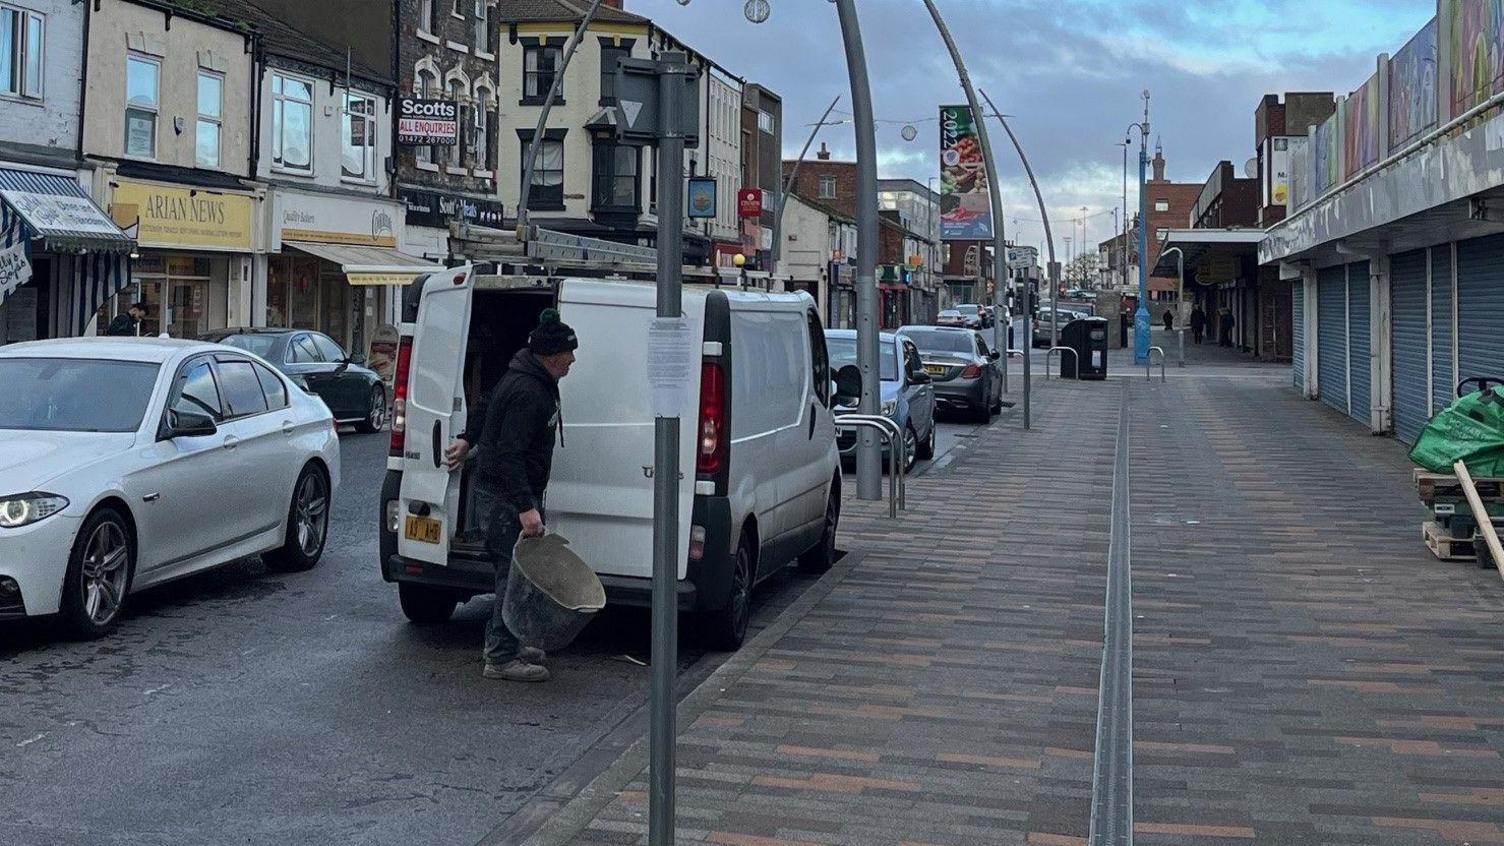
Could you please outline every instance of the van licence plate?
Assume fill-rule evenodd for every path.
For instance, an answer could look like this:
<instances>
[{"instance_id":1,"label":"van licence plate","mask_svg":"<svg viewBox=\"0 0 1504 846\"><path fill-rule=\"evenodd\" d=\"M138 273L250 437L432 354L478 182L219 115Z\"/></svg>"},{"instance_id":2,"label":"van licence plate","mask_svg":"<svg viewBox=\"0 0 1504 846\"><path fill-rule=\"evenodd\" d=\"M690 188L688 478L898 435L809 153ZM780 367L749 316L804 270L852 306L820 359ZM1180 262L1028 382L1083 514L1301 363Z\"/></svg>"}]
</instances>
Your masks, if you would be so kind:
<instances>
[{"instance_id":1,"label":"van licence plate","mask_svg":"<svg viewBox=\"0 0 1504 846\"><path fill-rule=\"evenodd\" d=\"M431 518L413 515L407 515L405 522L405 537L410 540L414 540L427 543L436 544L440 542L442 527L442 521Z\"/></svg>"}]
</instances>

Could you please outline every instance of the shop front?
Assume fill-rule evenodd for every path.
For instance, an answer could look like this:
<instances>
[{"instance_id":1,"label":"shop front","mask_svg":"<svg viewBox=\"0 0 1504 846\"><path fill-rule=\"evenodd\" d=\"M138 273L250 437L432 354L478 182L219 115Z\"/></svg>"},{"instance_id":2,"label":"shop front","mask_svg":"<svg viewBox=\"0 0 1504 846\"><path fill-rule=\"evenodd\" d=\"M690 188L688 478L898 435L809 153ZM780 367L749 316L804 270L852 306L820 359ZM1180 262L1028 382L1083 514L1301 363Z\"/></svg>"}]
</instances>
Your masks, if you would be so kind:
<instances>
[{"instance_id":1,"label":"shop front","mask_svg":"<svg viewBox=\"0 0 1504 846\"><path fill-rule=\"evenodd\" d=\"M880 295L880 305L881 327L885 329L896 329L910 322L910 286L913 270L905 265L888 264L879 266L877 278Z\"/></svg>"},{"instance_id":2,"label":"shop front","mask_svg":"<svg viewBox=\"0 0 1504 846\"><path fill-rule=\"evenodd\" d=\"M83 334L99 305L127 286L131 278L129 255L135 244L85 193L73 172L37 169L0 163L0 302L0 344Z\"/></svg>"},{"instance_id":3,"label":"shop front","mask_svg":"<svg viewBox=\"0 0 1504 846\"><path fill-rule=\"evenodd\" d=\"M507 227L501 203L482 199L404 188L399 193L405 227L398 244L402 253L441 264L455 254L450 241L452 224L463 224L470 238L481 239L493 233L499 236Z\"/></svg>"},{"instance_id":4,"label":"shop front","mask_svg":"<svg viewBox=\"0 0 1504 846\"><path fill-rule=\"evenodd\" d=\"M141 335L167 334L179 338L195 338L216 330L248 323L250 315L240 295L249 279L256 239L257 195L247 192L118 178L111 181L110 214L114 221L128 231L134 228L139 246L130 285L96 312L99 328L137 301L146 303L149 312L138 328Z\"/></svg>"},{"instance_id":5,"label":"shop front","mask_svg":"<svg viewBox=\"0 0 1504 846\"><path fill-rule=\"evenodd\" d=\"M400 203L376 197L348 197L277 188L272 198L272 251L266 256L265 288L260 310L265 326L311 329L325 333L349 351L366 353L382 327L396 325L401 287L420 274L439 268L442 264L402 252L398 247L403 235L404 211Z\"/></svg>"}]
</instances>

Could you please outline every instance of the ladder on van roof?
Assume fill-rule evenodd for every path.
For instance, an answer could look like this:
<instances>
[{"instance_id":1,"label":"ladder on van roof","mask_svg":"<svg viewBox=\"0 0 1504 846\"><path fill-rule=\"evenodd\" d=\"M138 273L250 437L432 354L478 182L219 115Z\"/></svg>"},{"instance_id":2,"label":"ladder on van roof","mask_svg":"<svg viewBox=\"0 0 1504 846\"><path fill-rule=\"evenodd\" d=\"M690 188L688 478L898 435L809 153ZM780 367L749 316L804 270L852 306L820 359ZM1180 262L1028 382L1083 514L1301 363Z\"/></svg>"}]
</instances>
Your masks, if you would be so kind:
<instances>
[{"instance_id":1,"label":"ladder on van roof","mask_svg":"<svg viewBox=\"0 0 1504 846\"><path fill-rule=\"evenodd\" d=\"M536 226L530 227L528 240L519 244L514 233L506 232L500 240L491 232L485 241L468 239L468 226L456 228L455 237L463 245L465 254L478 265L477 276L526 278L574 276L650 281L657 275L657 252L655 248L560 232ZM695 265L683 267L684 283L771 290L775 281L788 281L791 277L784 274L774 275L766 271L743 271L738 269Z\"/></svg>"}]
</instances>

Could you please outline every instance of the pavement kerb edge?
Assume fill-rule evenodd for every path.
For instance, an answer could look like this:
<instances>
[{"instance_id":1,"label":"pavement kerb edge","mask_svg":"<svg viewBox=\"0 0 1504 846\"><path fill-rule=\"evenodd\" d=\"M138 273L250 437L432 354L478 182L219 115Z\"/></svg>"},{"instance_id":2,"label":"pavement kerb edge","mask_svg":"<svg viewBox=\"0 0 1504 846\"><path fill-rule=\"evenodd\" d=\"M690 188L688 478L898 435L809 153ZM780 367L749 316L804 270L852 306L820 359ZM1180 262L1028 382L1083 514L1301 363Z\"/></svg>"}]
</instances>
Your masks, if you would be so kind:
<instances>
[{"instance_id":1,"label":"pavement kerb edge","mask_svg":"<svg viewBox=\"0 0 1504 846\"><path fill-rule=\"evenodd\" d=\"M819 581L788 607L768 626L680 701L677 713L680 727L689 725L713 705L721 692L743 676L790 630L804 618L858 566L865 557L865 552L850 552ZM632 744L620 757L547 820L524 842L524 846L564 846L574 841L612 800L648 766L648 737L644 736Z\"/></svg>"}]
</instances>

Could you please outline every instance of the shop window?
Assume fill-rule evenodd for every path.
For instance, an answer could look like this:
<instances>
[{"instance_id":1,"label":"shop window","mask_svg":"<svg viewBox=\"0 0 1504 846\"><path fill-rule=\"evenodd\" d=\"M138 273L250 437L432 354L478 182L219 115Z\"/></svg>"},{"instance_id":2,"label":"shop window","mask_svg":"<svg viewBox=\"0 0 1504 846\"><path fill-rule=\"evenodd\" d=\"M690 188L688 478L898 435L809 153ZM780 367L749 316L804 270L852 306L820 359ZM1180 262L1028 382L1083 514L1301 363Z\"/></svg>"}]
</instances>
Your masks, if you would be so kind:
<instances>
[{"instance_id":1,"label":"shop window","mask_svg":"<svg viewBox=\"0 0 1504 846\"><path fill-rule=\"evenodd\" d=\"M273 101L273 125L272 152L274 166L279 169L307 173L312 171L313 128L312 123L313 85L307 81L274 73L272 79Z\"/></svg>"},{"instance_id":2,"label":"shop window","mask_svg":"<svg viewBox=\"0 0 1504 846\"><path fill-rule=\"evenodd\" d=\"M31 99L41 99L43 95L44 40L45 16L31 11L0 5L0 94Z\"/></svg>"},{"instance_id":3,"label":"shop window","mask_svg":"<svg viewBox=\"0 0 1504 846\"><path fill-rule=\"evenodd\" d=\"M638 147L602 142L595 145L594 156L592 209L637 212L640 207L640 176L639 171L640 153Z\"/></svg>"},{"instance_id":4,"label":"shop window","mask_svg":"<svg viewBox=\"0 0 1504 846\"><path fill-rule=\"evenodd\" d=\"M537 159L531 183L528 206L529 210L552 210L561 211L565 208L564 201L564 145L562 137L549 137L538 143ZM520 173L526 174L528 156L531 151L531 131L518 133L522 136Z\"/></svg>"},{"instance_id":5,"label":"shop window","mask_svg":"<svg viewBox=\"0 0 1504 846\"><path fill-rule=\"evenodd\" d=\"M127 96L125 115L125 155L133 157L155 159L156 147L156 132L159 108L160 61L154 59L131 54L127 60L127 72L126 76Z\"/></svg>"},{"instance_id":6,"label":"shop window","mask_svg":"<svg viewBox=\"0 0 1504 846\"><path fill-rule=\"evenodd\" d=\"M342 130L342 174L344 178L373 183L376 179L376 102L373 98L360 94L346 93Z\"/></svg>"},{"instance_id":7,"label":"shop window","mask_svg":"<svg viewBox=\"0 0 1504 846\"><path fill-rule=\"evenodd\" d=\"M542 105L553 84L561 53L560 48L556 46L532 45L524 49L524 90L523 105ZM555 100L555 105L559 105L559 100Z\"/></svg>"},{"instance_id":8,"label":"shop window","mask_svg":"<svg viewBox=\"0 0 1504 846\"><path fill-rule=\"evenodd\" d=\"M197 167L215 169L220 166L222 122L223 77L219 74L200 69L198 76L198 117L196 127L196 152L195 159Z\"/></svg>"}]
</instances>

